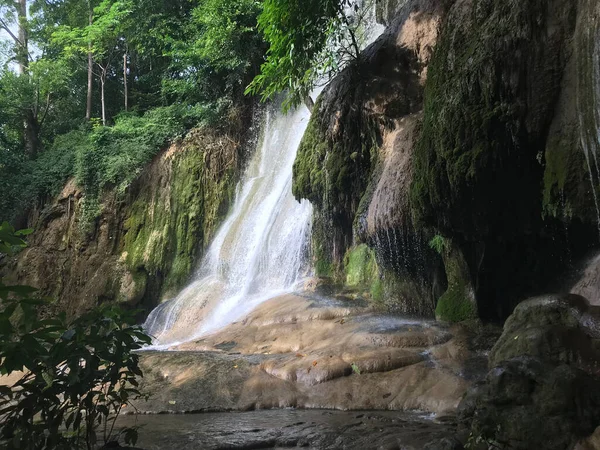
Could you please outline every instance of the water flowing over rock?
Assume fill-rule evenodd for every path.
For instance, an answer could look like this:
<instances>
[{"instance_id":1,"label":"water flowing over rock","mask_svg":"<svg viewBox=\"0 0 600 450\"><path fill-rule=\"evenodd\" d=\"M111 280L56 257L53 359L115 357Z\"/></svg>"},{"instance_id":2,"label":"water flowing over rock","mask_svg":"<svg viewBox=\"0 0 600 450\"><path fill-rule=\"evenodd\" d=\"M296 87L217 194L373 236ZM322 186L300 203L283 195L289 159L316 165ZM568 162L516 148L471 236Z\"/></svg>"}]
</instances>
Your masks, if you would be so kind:
<instances>
[{"instance_id":1,"label":"water flowing over rock","mask_svg":"<svg viewBox=\"0 0 600 450\"><path fill-rule=\"evenodd\" d=\"M579 273L579 277L570 290L573 294L578 294L588 299L592 305L600 306L600 254L587 259L584 263L583 270Z\"/></svg>"},{"instance_id":2,"label":"water flowing over rock","mask_svg":"<svg viewBox=\"0 0 600 450\"><path fill-rule=\"evenodd\" d=\"M255 154L251 160L241 183L231 213L215 237L199 269L195 280L175 298L161 305L152 312L145 323L146 330L156 338L156 344L165 345L185 341L227 325L250 311L260 303L278 294L291 290L308 272L308 247L312 210L308 202L298 203L291 194L292 167L300 141L308 122L309 112L303 107L287 115L275 110L267 112L263 130L263 137Z\"/></svg>"},{"instance_id":3,"label":"water flowing over rock","mask_svg":"<svg viewBox=\"0 0 600 450\"><path fill-rule=\"evenodd\" d=\"M463 326L448 327L431 321L386 316L372 312L366 302L343 298L331 299L308 295L287 294L264 302L239 321L216 332L170 348L178 351L160 352L149 351L141 355L145 375L142 388L153 394L147 403L140 403L139 408L151 412L174 411L248 410L293 407L297 408L415 410L444 415L453 413L472 380L484 374L486 369L485 351L489 350L489 340L482 343L474 340L475 333ZM493 329L489 334L494 340L497 335Z\"/></svg>"},{"instance_id":4,"label":"water flowing over rock","mask_svg":"<svg viewBox=\"0 0 600 450\"><path fill-rule=\"evenodd\" d=\"M443 293L445 286L439 268L442 259L428 248L428 232L413 227L408 192L412 177L412 148L420 127L423 93L428 64L435 44L443 10L439 2L431 1L405 1L393 22L376 42L366 49L357 63L343 71L324 91L317 103L294 167L294 195L310 200L315 207L313 242L316 275L335 279L348 278L343 272L351 270L346 263L355 260L352 253L359 244L367 244L375 254L379 268L367 287L380 305L395 312L433 316L435 297Z\"/></svg>"},{"instance_id":5,"label":"water flowing over rock","mask_svg":"<svg viewBox=\"0 0 600 450\"><path fill-rule=\"evenodd\" d=\"M585 158L595 206L598 229L600 234L600 205L599 201L600 179L600 50L600 24L597 23L600 16L600 7L597 2L587 0L582 2L583 9L586 13L580 17L580 25L578 55L579 81L577 95L581 145Z\"/></svg>"}]
</instances>

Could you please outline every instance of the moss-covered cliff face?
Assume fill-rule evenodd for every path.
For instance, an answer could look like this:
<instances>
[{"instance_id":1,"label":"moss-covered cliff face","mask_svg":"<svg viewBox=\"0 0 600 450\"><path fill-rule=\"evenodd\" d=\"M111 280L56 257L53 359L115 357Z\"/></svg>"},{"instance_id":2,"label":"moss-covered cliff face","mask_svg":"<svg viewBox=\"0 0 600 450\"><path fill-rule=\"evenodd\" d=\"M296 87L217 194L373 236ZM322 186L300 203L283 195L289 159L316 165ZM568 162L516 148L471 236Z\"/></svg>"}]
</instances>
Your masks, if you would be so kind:
<instances>
[{"instance_id":1,"label":"moss-covered cliff face","mask_svg":"<svg viewBox=\"0 0 600 450\"><path fill-rule=\"evenodd\" d=\"M600 116L598 112L600 97L600 26L598 22L600 15L600 3L590 0L579 0L575 34L571 42L571 48L561 87L560 95L555 115L549 134L545 153L544 196L544 212L550 216L558 218L565 222L577 221L587 223L598 221L598 199L600 195L600 173L597 164L597 156L600 152L600 142L598 138L598 130L600 126Z\"/></svg>"},{"instance_id":2,"label":"moss-covered cliff face","mask_svg":"<svg viewBox=\"0 0 600 450\"><path fill-rule=\"evenodd\" d=\"M420 128L424 81L442 10L438 1L407 1L383 36L363 53L361 59L341 73L325 90L316 103L308 129L300 147L294 168L294 193L296 197L310 200L315 207L313 226L313 252L317 275L331 278L350 287L361 284L381 306L394 311L432 316L435 308L434 292L443 291L445 281L439 271L441 260L427 245L430 231L415 228L411 218L407 192L412 176L412 147ZM373 266L365 261L366 244L377 263ZM370 273L356 284L354 273Z\"/></svg>"},{"instance_id":3,"label":"moss-covered cliff face","mask_svg":"<svg viewBox=\"0 0 600 450\"><path fill-rule=\"evenodd\" d=\"M152 166L131 190L130 197L135 199L128 211L124 226L125 230L123 253L127 268L138 277L162 281L162 296L173 296L182 286L195 266L199 255L208 244L217 226L224 217L233 198L237 168L236 146L230 141L222 137L207 135L200 132L193 132L178 147L165 154L165 164Z\"/></svg>"},{"instance_id":4,"label":"moss-covered cliff face","mask_svg":"<svg viewBox=\"0 0 600 450\"><path fill-rule=\"evenodd\" d=\"M191 273L232 202L240 164L240 146L232 136L193 129L186 138L161 152L144 170L123 196L111 191L104 193L99 216L90 228L82 226L82 208L85 198L78 186L71 181L51 205L47 205L31 224L35 231L26 250L5 265L4 270L9 280L38 287L44 294L58 299L57 308L75 315L100 302L114 301L150 309L163 299L174 295L188 280Z\"/></svg>"},{"instance_id":5,"label":"moss-covered cliff face","mask_svg":"<svg viewBox=\"0 0 600 450\"><path fill-rule=\"evenodd\" d=\"M586 13L578 2L554 0L538 0L494 2L489 0L457 1L451 6L445 19L428 73L422 134L415 151L415 173L411 191L414 213L424 224L435 227L455 242L467 261L474 284L481 314L489 318L504 318L520 299L544 289L550 277L567 268L569 257L580 255L598 239L590 213L590 185L585 184L586 172L582 166L582 154L577 142L581 132L568 97L578 85L572 76L576 25ZM561 215L567 214L562 223L556 220L560 205ZM565 188L568 184L570 193L567 199Z\"/></svg>"},{"instance_id":6,"label":"moss-covered cliff face","mask_svg":"<svg viewBox=\"0 0 600 450\"><path fill-rule=\"evenodd\" d=\"M433 315L455 321L478 315L490 319L504 319L521 299L557 287L550 282L598 244L598 205L600 178L596 165L600 151L597 144L600 65L599 4L590 0L435 0L378 1L377 12L379 20L389 25L385 35L365 52L361 61L341 74L320 97L295 167L295 195L312 201L317 207L314 243L318 275L333 276L344 282L345 251L366 242L376 253L379 276L374 284L388 308ZM435 235L453 244L450 250L438 256L428 247Z\"/></svg>"}]
</instances>

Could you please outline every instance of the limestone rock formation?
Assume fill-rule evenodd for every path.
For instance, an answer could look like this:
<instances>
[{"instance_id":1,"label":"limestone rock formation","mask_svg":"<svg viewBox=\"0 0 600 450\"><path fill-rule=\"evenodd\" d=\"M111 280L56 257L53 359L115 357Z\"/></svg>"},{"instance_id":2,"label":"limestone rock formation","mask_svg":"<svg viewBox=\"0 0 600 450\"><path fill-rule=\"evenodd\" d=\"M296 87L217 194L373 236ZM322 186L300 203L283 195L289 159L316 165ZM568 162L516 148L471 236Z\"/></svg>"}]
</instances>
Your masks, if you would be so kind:
<instances>
[{"instance_id":1,"label":"limestone rock formation","mask_svg":"<svg viewBox=\"0 0 600 450\"><path fill-rule=\"evenodd\" d=\"M124 195L108 191L104 196L100 215L89 228L83 226L82 205L85 199L81 190L71 180L54 202L31 216L30 223L35 232L30 238L28 248L14 258L5 262L1 269L7 282L30 285L39 289L42 294L59 300L55 307L74 316L102 302L113 301L151 309L163 298L174 294L186 281L201 253L223 218L232 199L238 172L238 146L231 138L208 134L197 130L191 132L187 138L162 151L142 173Z\"/></svg>"},{"instance_id":2,"label":"limestone rock formation","mask_svg":"<svg viewBox=\"0 0 600 450\"><path fill-rule=\"evenodd\" d=\"M360 60L343 71L319 97L307 132L300 148L294 170L294 193L296 197L309 199L316 207L313 237L317 275L335 277L341 273L345 254L352 246L366 243L375 251L380 275L372 281L371 290L380 303L392 311L433 316L435 297L445 289L440 257L428 249L428 235L412 225L408 194L412 176L412 149L420 130L423 91L429 62L436 40L443 9L438 1L405 1L396 15L397 4L389 7L394 19L382 37L365 51Z\"/></svg>"},{"instance_id":3,"label":"limestone rock formation","mask_svg":"<svg viewBox=\"0 0 600 450\"><path fill-rule=\"evenodd\" d=\"M575 295L547 295L527 300L519 304L506 322L503 333L490 354L490 367L495 367L503 361L519 356L530 356L552 364L568 364L595 373L599 371L600 355L600 308L590 306L585 298Z\"/></svg>"},{"instance_id":4,"label":"limestone rock formation","mask_svg":"<svg viewBox=\"0 0 600 450\"><path fill-rule=\"evenodd\" d=\"M576 278L576 280L570 288L570 292L574 294L580 295L588 299L592 305L600 306L600 255L597 255L585 260L583 264L583 268Z\"/></svg>"},{"instance_id":5,"label":"limestone rock formation","mask_svg":"<svg viewBox=\"0 0 600 450\"><path fill-rule=\"evenodd\" d=\"M468 424L468 431L475 439L479 437L485 445L502 445L519 450L527 450L535 448L551 450L569 449L579 440L591 434L600 422L600 381L583 371L565 364L557 366L546 363L536 358L524 357L517 357L501 363L490 372L482 383L471 389L462 402L458 412L461 420Z\"/></svg>"},{"instance_id":6,"label":"limestone rock formation","mask_svg":"<svg viewBox=\"0 0 600 450\"><path fill-rule=\"evenodd\" d=\"M348 299L334 300L308 296L288 295L265 302L242 320L218 332L172 348L175 352L151 352L142 356L142 365L146 375L142 387L153 395L147 404L139 405L142 409L156 412L168 410L181 411L266 409L287 407L355 410L366 409L417 410L433 412L442 415L453 413L471 382L485 370L485 345L481 348L471 342L472 333L461 327L450 328L436 323L382 316L375 313L363 303Z\"/></svg>"},{"instance_id":7,"label":"limestone rock formation","mask_svg":"<svg viewBox=\"0 0 600 450\"><path fill-rule=\"evenodd\" d=\"M371 289L384 298L383 305L395 311L432 315L442 294L457 303L439 309L456 310L470 301L483 319L505 320L522 298L547 292L550 278L561 275L599 243L598 214L597 134L598 62L598 4L592 1L536 0L497 2L490 0L378 1L378 20L389 25L384 35L365 51L361 59L341 73L320 96L295 165L294 195L308 199L315 205L314 251L318 276L339 277L347 250L365 243L375 252L380 276ZM455 255L465 263L464 277L451 284L465 286L458 295L447 289L449 278L454 277L452 263L430 251L429 244L438 236L452 243ZM454 317L468 319L469 314Z\"/></svg>"}]
</instances>

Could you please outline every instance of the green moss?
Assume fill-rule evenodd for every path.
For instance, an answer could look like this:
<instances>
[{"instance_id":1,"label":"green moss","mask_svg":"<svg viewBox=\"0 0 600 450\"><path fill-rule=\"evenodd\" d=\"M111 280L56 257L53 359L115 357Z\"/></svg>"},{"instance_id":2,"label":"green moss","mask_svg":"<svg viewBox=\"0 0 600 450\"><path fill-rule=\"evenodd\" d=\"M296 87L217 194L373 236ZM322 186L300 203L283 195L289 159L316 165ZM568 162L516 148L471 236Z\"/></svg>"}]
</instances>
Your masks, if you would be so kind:
<instances>
[{"instance_id":1,"label":"green moss","mask_svg":"<svg viewBox=\"0 0 600 450\"><path fill-rule=\"evenodd\" d=\"M562 219L566 222L575 217L584 222L596 224L594 192L589 189L592 185L600 195L600 186L590 178L590 171L586 159L586 148L593 152L597 145L597 106L594 80L596 67L592 63L592 58L588 56L593 54L596 43L594 35L583 31L576 36L577 53L585 57L572 58L571 66L566 71L566 87L572 87L570 91L563 93L557 116L551 126L545 153L544 192L543 203L545 215ZM592 24L582 25L580 30L586 30ZM572 93L576 84L577 94Z\"/></svg>"},{"instance_id":2,"label":"green moss","mask_svg":"<svg viewBox=\"0 0 600 450\"><path fill-rule=\"evenodd\" d=\"M443 251L443 256L446 274L448 281L448 287L446 291L438 301L435 313L438 320L453 322L459 322L475 318L477 318L478 314L469 270L463 254L456 244L447 238L443 238L445 243Z\"/></svg>"},{"instance_id":3,"label":"green moss","mask_svg":"<svg viewBox=\"0 0 600 450\"><path fill-rule=\"evenodd\" d=\"M321 204L325 190L325 176L324 169L328 148L327 141L320 129L317 116L313 115L310 120L309 124L301 142L293 168L293 184L292 189L294 196L298 199L307 199L313 203ZM320 102L318 101L314 109L316 112Z\"/></svg>"},{"instance_id":4,"label":"green moss","mask_svg":"<svg viewBox=\"0 0 600 450\"><path fill-rule=\"evenodd\" d=\"M174 156L171 166L171 173L161 174L169 179L167 186L154 185L154 190L142 192L130 208L126 228L124 248L127 266L131 272L143 271L152 276L160 275L164 279L163 292L174 292L186 283L203 250L210 240L227 212L228 206L233 200L235 184L235 167L230 167L221 173L215 173L206 166L206 155L201 142L197 145L189 142L185 149Z\"/></svg>"},{"instance_id":5,"label":"green moss","mask_svg":"<svg viewBox=\"0 0 600 450\"><path fill-rule=\"evenodd\" d=\"M439 300L436 309L436 317L438 320L450 322L454 323L472 319L477 317L477 311L469 297L467 289L463 284L453 284Z\"/></svg>"},{"instance_id":6,"label":"green moss","mask_svg":"<svg viewBox=\"0 0 600 450\"><path fill-rule=\"evenodd\" d=\"M379 273L375 256L375 252L365 244L362 244L357 247L348 251L344 260L345 274L346 278L345 281L347 286L355 287L364 286L371 286L374 282L379 281Z\"/></svg>"},{"instance_id":7,"label":"green moss","mask_svg":"<svg viewBox=\"0 0 600 450\"><path fill-rule=\"evenodd\" d=\"M378 128L372 119L364 116L360 109L353 106L349 96L355 94L345 91L358 82L348 71L316 101L309 124L300 145L293 168L293 194L298 200L307 199L315 206L317 220L313 226L313 248L317 274L325 274L339 278L339 282L344 282L343 259L348 245L352 240L352 229L359 205L369 183L374 164L377 146Z\"/></svg>"},{"instance_id":8,"label":"green moss","mask_svg":"<svg viewBox=\"0 0 600 450\"><path fill-rule=\"evenodd\" d=\"M382 305L384 301L384 288L382 280L377 277L371 285L370 293L371 297L375 303Z\"/></svg>"},{"instance_id":9,"label":"green moss","mask_svg":"<svg viewBox=\"0 0 600 450\"><path fill-rule=\"evenodd\" d=\"M519 230L514 221L526 223L541 212L541 165L535 160L544 149L546 127L552 117L554 104L560 89L560 51L548 52L546 22L549 14L547 3L540 0L508 0L504 1L476 0L470 9L456 6L452 9L443 27L429 67L425 96L423 129L415 150L415 171L410 193L416 219L450 234L459 230L466 240L474 240L489 235L500 235ZM544 80L544 88L555 95L533 96L527 94L533 88L528 85L530 73L536 73L538 78ZM560 16L562 28L571 27L569 10ZM502 220L498 220L498 210L503 211Z\"/></svg>"}]
</instances>

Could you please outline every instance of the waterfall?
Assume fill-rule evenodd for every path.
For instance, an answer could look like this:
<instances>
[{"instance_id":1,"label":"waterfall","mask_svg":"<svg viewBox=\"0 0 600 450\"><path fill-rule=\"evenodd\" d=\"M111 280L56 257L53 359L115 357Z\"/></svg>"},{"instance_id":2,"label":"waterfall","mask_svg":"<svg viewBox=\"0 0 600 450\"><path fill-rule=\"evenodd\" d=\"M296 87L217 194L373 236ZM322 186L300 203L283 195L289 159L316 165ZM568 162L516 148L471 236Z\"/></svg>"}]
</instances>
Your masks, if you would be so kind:
<instances>
[{"instance_id":1,"label":"waterfall","mask_svg":"<svg viewBox=\"0 0 600 450\"><path fill-rule=\"evenodd\" d=\"M292 169L297 150L309 120L309 112L305 107L301 107L285 115L277 110L268 110L263 128L263 137L240 182L232 210L206 253L194 281L175 298L162 304L151 312L144 326L147 332L154 336L156 346L168 346L187 341L214 331L239 319L263 301L290 291L307 275L309 268L308 259L312 213L312 206L307 202L297 203L292 194Z\"/></svg>"},{"instance_id":2,"label":"waterfall","mask_svg":"<svg viewBox=\"0 0 600 450\"><path fill-rule=\"evenodd\" d=\"M584 22L578 47L579 55L578 61L580 78L578 84L577 99L580 130L580 141L584 154L591 184L592 193L595 205L599 232L600 234L600 201L597 190L600 186L600 83L600 28L597 23L597 17L600 13L600 8L593 2L588 2L589 13Z\"/></svg>"},{"instance_id":3,"label":"waterfall","mask_svg":"<svg viewBox=\"0 0 600 450\"><path fill-rule=\"evenodd\" d=\"M154 349L167 348L211 333L243 317L264 301L292 291L310 274L310 242L312 219L312 206L307 201L297 202L292 195L292 168L300 142L307 127L311 115L304 106L286 114L275 108L267 112L261 141L239 185L233 208L208 250L192 283L175 298L160 305L151 312L144 325L145 330L154 337ZM376 23L374 2L370 0L356 1L364 11L362 19L357 19L361 29L358 38L362 49L375 41L384 32L384 27ZM315 99L322 90L321 86L311 94Z\"/></svg>"}]
</instances>

